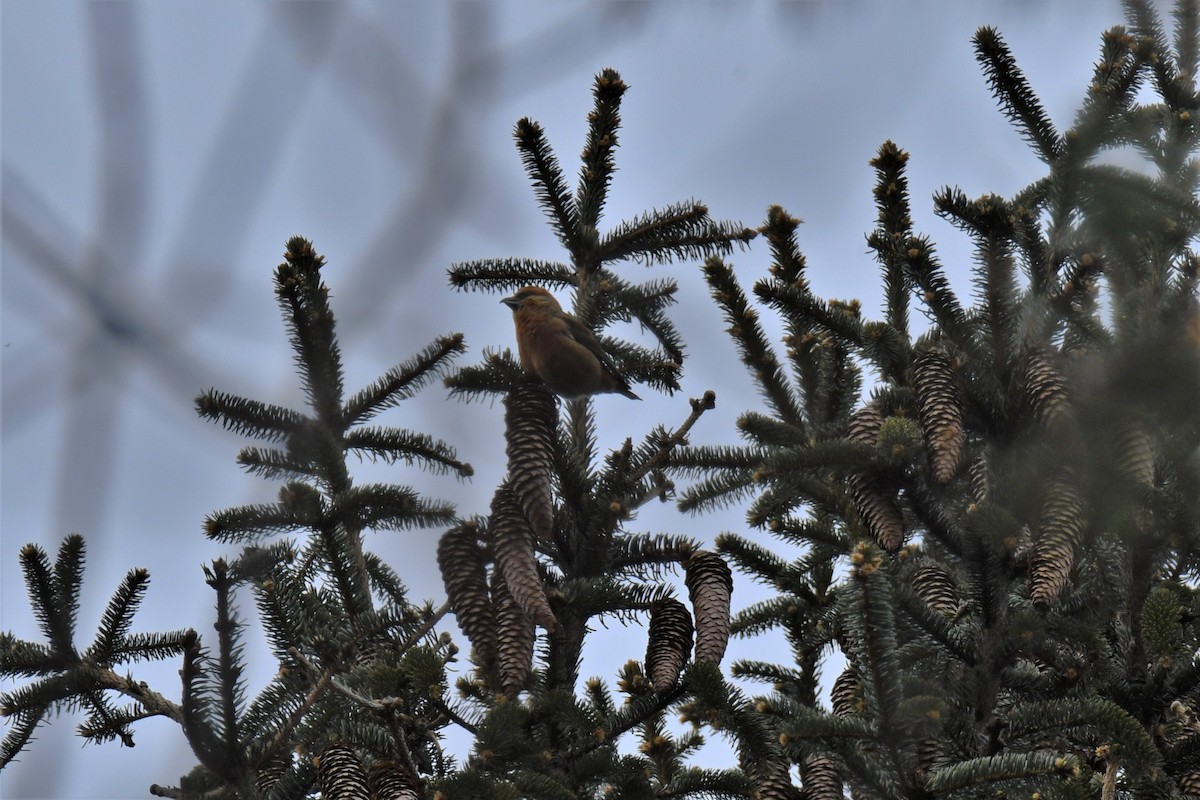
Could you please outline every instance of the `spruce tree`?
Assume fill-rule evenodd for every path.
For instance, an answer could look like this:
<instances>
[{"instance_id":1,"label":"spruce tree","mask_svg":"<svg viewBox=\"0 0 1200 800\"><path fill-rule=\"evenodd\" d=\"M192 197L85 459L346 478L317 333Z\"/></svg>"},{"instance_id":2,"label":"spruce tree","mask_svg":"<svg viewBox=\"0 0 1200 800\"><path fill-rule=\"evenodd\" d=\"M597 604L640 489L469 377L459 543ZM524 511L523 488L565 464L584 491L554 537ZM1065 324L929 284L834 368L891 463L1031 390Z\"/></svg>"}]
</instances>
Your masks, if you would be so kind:
<instances>
[{"instance_id":1,"label":"spruce tree","mask_svg":"<svg viewBox=\"0 0 1200 800\"><path fill-rule=\"evenodd\" d=\"M268 445L245 447L237 462L252 474L285 481L277 502L214 511L203 523L207 537L240 546L237 556L204 566L205 579L216 595L215 644L191 630L157 634L132 634L133 617L150 581L146 570L132 570L115 593L93 643L82 652L73 644L85 550L81 536L67 537L53 566L42 549L29 545L20 554L30 597L48 644L19 640L7 633L0 641L0 671L36 680L0 698L4 715L15 720L3 743L0 765L10 762L49 714L80 708L89 713L79 732L89 741L134 743L133 723L150 716L164 716L178 722L199 764L174 785L149 787L151 795L181 798L305 798L318 789L327 798L419 796L424 777L447 767L437 732L447 721L437 701L446 688L446 664L454 658L455 645L436 629L448 609L410 601L401 576L363 545L366 531L405 531L454 521L453 505L425 498L408 486L353 483L348 455L471 475L450 446L423 433L368 423L433 380L464 347L460 335L445 336L348 398L344 393L342 362L328 290L320 275L324 260L305 239L290 239L284 261L275 271L275 289L310 409L304 412L211 389L195 402L199 415ZM270 683L249 700L243 651L246 627L237 610L239 588L249 588L278 668ZM181 657L182 698L179 704L115 668L135 661Z\"/></svg>"},{"instance_id":2,"label":"spruce tree","mask_svg":"<svg viewBox=\"0 0 1200 800\"><path fill-rule=\"evenodd\" d=\"M1200 534L1200 260L1192 248L1200 231L1197 191L1197 4L1178 4L1172 40L1148 3L1130 2L1129 25L1106 31L1092 84L1070 130L1058 132L998 32L982 27L974 38L976 54L997 101L1048 173L1011 197L969 197L954 187L936 193L935 209L974 242L973 302L958 297L929 238L912 228L905 151L886 141L873 161L878 222L867 241L882 270L885 303L879 318L869 318L858 302L821 299L810 289L794 216L774 206L761 230L771 249L770 275L754 283L752 301L725 260L709 258L704 274L767 404L739 418L743 446L680 448L670 456L674 472L698 477L680 503L692 512L749 497L749 523L801 555L785 560L755 535L724 534L716 549L746 573L778 590L777 597L738 612L732 628L745 637L780 628L792 648L792 662L739 661L732 674L768 684L755 706L771 720L808 800L854 798L1149 798L1200 794L1197 551ZM784 355L777 355L759 319L759 306L779 315L786 329ZM822 668L836 651L846 657L826 705L818 688ZM759 786L761 797L794 797L783 781ZM1116 166L1114 153L1142 157L1138 170ZM928 326L912 325L909 303L925 312ZM867 374L878 380L863 397Z\"/></svg>"},{"instance_id":3,"label":"spruce tree","mask_svg":"<svg viewBox=\"0 0 1200 800\"><path fill-rule=\"evenodd\" d=\"M445 336L348 398L321 258L304 238L291 239L274 283L309 408L299 411L210 389L196 400L200 415L259 441L237 458L254 475L284 481L277 502L214 511L204 532L238 551L203 568L216 600L215 634L130 632L150 576L133 569L116 590L91 646L74 644L85 542L68 536L55 559L31 544L20 552L29 594L46 644L0 635L0 674L29 682L0 698L9 725L0 766L13 760L51 713L83 710L85 739L131 743L138 720L161 715L177 721L200 762L192 773L152 794L182 798L765 798L1140 798L1200 796L1200 282L1197 134L1200 4L1180 0L1170 35L1148 2L1128 2L1128 25L1105 32L1092 83L1071 128L1059 133L996 30L979 29L975 51L995 97L1047 174L1010 197L938 191L934 208L973 241L972 300L957 295L930 239L913 228L905 151L886 141L874 159L878 220L866 240L881 270L884 308L871 320L859 301L822 299L810 289L795 216L774 205L758 232L711 219L703 203L684 201L600 229L614 170L624 83L613 69L598 74L577 184L572 190L540 125L520 120L514 138L536 197L565 252L564 260L490 259L452 265L449 282L459 289L507 293L531 285L570 295L569 311L596 336L618 371L675 410L675 419L602 454L607 420L586 397L564 401L502 349L444 378L452 396L501 402L508 467L487 508L464 512L403 485L354 483L347 455L471 476L451 446L426 434L371 423L442 373L465 346L460 335ZM740 445L690 445L695 424L715 404L715 393L675 402L686 348L671 319L672 280L631 281L630 267L677 260L696 260L765 404L739 417ZM401 575L368 550L365 531L436 530L446 604L411 601ZM722 534L710 549L697 538L637 529L639 508L675 497L684 513L747 501L749 532ZM616 680L579 674L584 643L596 624L611 620L645 629L645 658L609 665ZM238 599L250 592L279 671L249 700ZM117 671L133 661L181 659L182 701ZM761 233L771 257L770 273L747 292L727 258ZM791 655L723 664L729 636L773 637L781 630ZM773 586L778 596L730 614L735 583L747 576ZM696 754L711 730L733 741L736 765L707 764ZM447 725L465 729L474 741L460 760L442 748ZM637 321L652 346L607 335L612 323ZM786 331L781 352L768 338L761 314L778 314ZM446 632L451 611L466 640L460 649ZM694 726L681 732L667 723L676 712Z\"/></svg>"},{"instance_id":4,"label":"spruce tree","mask_svg":"<svg viewBox=\"0 0 1200 800\"><path fill-rule=\"evenodd\" d=\"M718 668L728 635L731 577L727 564L693 538L633 529L637 509L672 492L663 468L702 414L715 404L712 392L679 406L683 419L672 430L663 425L601 457L598 442L605 419L598 417L589 398L560 400L540 380L525 373L508 350L487 352L483 363L463 369L445 381L454 394L469 399L503 397L508 471L487 512L446 532L438 556L450 602L472 646L473 673L461 680L453 717L476 738L462 769L437 785L444 798L705 797L744 796L747 783L740 770L703 768L685 761L704 741L698 732L676 738L663 723L666 710L698 691L731 693ZM507 292L529 285L572 292L571 312L594 332L622 375L669 395L678 389L685 348L668 314L677 287L670 281L633 282L620 273L631 262L652 264L724 254L755 237L754 231L711 219L704 204L687 200L599 230L615 166L624 82L614 70L598 74L577 186L573 193L541 126L528 118L516 123L515 140L536 197L566 253L563 262L497 258L457 264L449 272L454 287ZM595 676L578 685L583 642L595 623L608 619L646 624L648 635L645 661L613 665L624 702L618 703L607 680ZM636 321L655 339L653 348L602 333L614 321ZM766 738L744 704L725 704L753 743ZM689 603L677 599L671 572L684 574ZM637 753L621 738L635 731ZM698 668L684 675L685 663L694 660Z\"/></svg>"}]
</instances>

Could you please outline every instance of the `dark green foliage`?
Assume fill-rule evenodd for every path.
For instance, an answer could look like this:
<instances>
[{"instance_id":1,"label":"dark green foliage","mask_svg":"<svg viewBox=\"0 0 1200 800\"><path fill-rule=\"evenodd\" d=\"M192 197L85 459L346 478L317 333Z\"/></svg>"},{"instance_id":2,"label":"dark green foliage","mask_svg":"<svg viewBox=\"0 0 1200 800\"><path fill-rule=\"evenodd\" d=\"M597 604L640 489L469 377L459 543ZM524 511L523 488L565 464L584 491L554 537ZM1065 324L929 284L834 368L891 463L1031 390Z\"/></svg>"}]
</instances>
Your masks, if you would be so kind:
<instances>
[{"instance_id":1,"label":"dark green foliage","mask_svg":"<svg viewBox=\"0 0 1200 800\"><path fill-rule=\"evenodd\" d=\"M146 592L150 576L144 568L131 570L116 590L104 612L92 644L80 652L74 645L85 554L84 538L76 534L63 540L53 565L45 551L33 544L23 547L20 559L34 614L48 643L44 645L19 639L7 632L0 636L0 673L7 678L33 678L32 682L0 695L0 714L9 719L10 728L0 748L0 769L14 759L29 741L38 725L64 711L83 710L88 714L79 729L84 738L97 743L118 739L127 746L135 744L131 724L146 717L165 716L180 721L182 708L117 669L132 662L170 658L184 652L197 637L192 630L153 634L131 634L133 618ZM114 694L132 702L119 708L110 704Z\"/></svg>"},{"instance_id":2,"label":"dark green foliage","mask_svg":"<svg viewBox=\"0 0 1200 800\"><path fill-rule=\"evenodd\" d=\"M75 649L84 541L68 536L54 561L32 544L20 556L43 644L0 635L0 674L28 682L0 697L9 724L0 766L13 760L50 713L84 710L83 736L131 744L135 722L162 715L180 724L199 765L160 795L182 798L408 799L753 798L768 800L1200 797L1200 255L1200 117L1200 2L1179 0L1170 32L1146 0L1128 1L1128 25L1106 31L1086 98L1068 129L1057 128L998 31L980 28L973 43L991 93L1047 174L1010 197L938 190L933 209L969 238L974 249L971 300L957 294L930 238L913 227L905 150L886 141L874 157L876 222L866 241L879 267L885 305L874 319L856 301L817 297L808 282L797 217L773 205L758 232L712 220L701 202L679 201L599 229L615 169L624 81L611 69L598 74L577 183L572 187L539 123L523 118L514 129L518 153L565 258L560 262L501 257L452 265L453 287L507 292L531 284L571 294L569 306L627 378L669 395L679 388L686 347L671 318L675 282L628 280L627 267L703 260L703 276L764 402L737 419L741 444L688 445L689 435L716 395L692 399L675 429L660 425L604 454L598 434L609 424L588 398L561 403L504 348L445 379L453 396L504 399L507 468L487 517L459 518L451 505L394 484L354 484L347 455L470 477L452 447L424 433L374 424L375 417L421 390L465 348L458 334L441 338L348 398L322 261L305 239L292 239L274 282L309 407L299 411L210 389L196 400L200 415L261 442L237 455L247 471L283 482L276 501L213 511L204 532L242 550L203 568L215 599L215 635L132 633L132 618L149 585L145 570L132 570L113 595L91 646ZM450 601L440 608L410 602L402 576L364 547L364 532L441 528L438 562ZM750 533L721 533L710 552L696 536L634 530L638 509L671 498L687 513L746 501ZM613 665L617 679L578 679L584 644L597 622L643 625L646 658ZM251 596L278 671L256 693L246 684L240 599ZM174 704L116 667L181 656L182 702ZM725 257L761 233L770 253L769 274L747 289ZM745 659L721 667L729 635L783 637L788 656ZM473 648L450 699L447 671L460 649L434 630L452 609ZM729 616L736 571L774 594ZM443 728L453 723L474 738L459 764L442 752ZM736 767L714 768L700 749L713 733L733 746ZM612 324L637 322L650 345L603 334ZM769 339L763 313L783 321L782 349ZM1113 166L1113 152L1144 158L1141 171ZM913 335L911 307L924 311L929 331ZM676 498L674 478L691 481Z\"/></svg>"},{"instance_id":3,"label":"dark green foliage","mask_svg":"<svg viewBox=\"0 0 1200 800\"><path fill-rule=\"evenodd\" d=\"M1106 33L1094 82L1072 128L1060 134L997 32L985 27L976 36L977 55L999 104L1048 168L1048 176L1008 199L990 195L974 200L950 187L935 195L936 211L970 236L976 249L975 303L967 306L954 292L928 238L912 229L904 151L888 141L875 159L878 226L867 239L882 268L885 304L881 320L864 320L857 306L813 297L795 239L797 221L773 207L762 228L775 262L752 294L784 322L787 361L778 358L730 265L710 258L704 273L768 405L740 418L748 444L676 450L670 464L679 474L701 479L683 492L681 507L696 511L753 494L748 521L802 551L791 564L758 542L730 533L717 540L720 553L780 593L735 615L733 632L749 636L781 629L793 649L794 663L737 662L734 674L770 682L774 691L757 702L777 724L792 762L832 764L855 797L1170 797L1199 786L1200 752L1193 723L1200 685L1194 656L1200 644L1191 616L1200 532L1200 347L1196 257L1189 247L1200 234L1194 116L1200 104L1191 72L1197 50L1197 4L1179 3L1173 48L1149 4L1129 3L1130 26ZM845 656L855 689L832 715L822 709L816 690L820 670L834 648ZM1133 147L1147 158L1150 173L1125 171L1097 160L1108 150ZM917 341L907 328L909 301L924 308L934 327ZM868 403L859 398L859 375L881 376ZM1148 87L1160 98L1147 103L1137 92Z\"/></svg>"},{"instance_id":4,"label":"dark green foliage","mask_svg":"<svg viewBox=\"0 0 1200 800\"><path fill-rule=\"evenodd\" d=\"M517 791L531 797L588 797L608 786L622 796L725 797L744 781L721 771L683 767L683 760L696 743L691 739L647 776L651 759L621 757L616 740L635 728L660 730L664 713L684 692L674 684L679 670L691 657L692 621L666 581L697 549L691 538L627 530L640 507L653 500L667 500L674 489L663 468L699 417L716 403L712 392L690 402L690 414L675 431L659 426L602 457L597 446L599 421L589 400L568 402L560 419L554 399L504 351L446 380L453 393L470 397L505 394L508 473L487 526L492 569L492 601L498 608L499 669L482 661L474 680L459 682L464 702L452 712L464 720L481 720L475 747L462 775L439 786L447 797L473 797ZM604 335L597 337L625 376L669 393L678 388L685 348L668 313L677 288L672 280L630 281L616 271L626 261L654 264L726 253L756 236L740 226L710 220L706 206L694 201L672 204L598 231L613 174L623 82L613 70L598 74L578 185L573 193L540 125L524 118L516 126L517 146L537 198L567 254L568 263L557 264L516 259L491 259L452 266L449 279L455 287L508 291L529 284L573 291L572 313L597 333L616 321L635 321L655 340L654 348ZM573 697L583 643L595 620L650 621L647 669L660 676L654 694L640 670L622 681L631 703L615 708L601 681L589 682L590 705ZM530 618L546 629L532 664L529 660ZM705 595L712 630L726 630L728 623L715 621L721 606ZM467 577L444 560L443 572L448 584L465 584ZM521 616L515 620L498 605L511 596ZM459 593L473 610L484 606L477 593Z\"/></svg>"},{"instance_id":5,"label":"dark green foliage","mask_svg":"<svg viewBox=\"0 0 1200 800\"><path fill-rule=\"evenodd\" d=\"M394 763L413 781L448 768L435 733L446 721L439 699L446 687L445 667L456 648L432 630L445 610L411 604L399 576L363 547L363 532L443 525L455 519L453 508L400 485L353 484L346 458L350 453L470 476L471 470L448 445L421 433L363 423L414 394L464 348L460 336L446 336L350 398L343 398L341 357L326 288L319 277L323 261L307 241L295 237L275 275L276 292L311 409L305 413L213 390L197 398L198 413L230 429L278 446L244 449L238 462L265 477L286 478L277 502L216 511L204 523L208 536L245 545L237 559L219 559L203 570L216 599L215 645L206 646L194 631L155 635L131 634L132 617L149 583L145 570L131 571L104 613L95 643L81 654L72 645L84 551L80 537L67 538L53 569L40 549L29 545L21 555L35 611L51 644L48 648L5 636L2 659L6 673L40 679L4 697L5 712L18 721L5 741L4 762L15 756L46 712L79 707L89 711L81 732L97 742L117 737L132 746L131 724L147 716L164 715L178 721L200 764L176 789L155 788L178 797L304 798L319 779L326 792L349 781L365 788L367 766ZM250 700L243 661L245 625L236 607L239 587L252 587L260 620L279 666L273 680ZM113 668L133 660L182 656L183 701L177 705ZM309 755L332 743L324 771L314 768ZM107 699L114 691L135 701L119 709ZM337 767L339 752L350 753L345 764Z\"/></svg>"}]
</instances>

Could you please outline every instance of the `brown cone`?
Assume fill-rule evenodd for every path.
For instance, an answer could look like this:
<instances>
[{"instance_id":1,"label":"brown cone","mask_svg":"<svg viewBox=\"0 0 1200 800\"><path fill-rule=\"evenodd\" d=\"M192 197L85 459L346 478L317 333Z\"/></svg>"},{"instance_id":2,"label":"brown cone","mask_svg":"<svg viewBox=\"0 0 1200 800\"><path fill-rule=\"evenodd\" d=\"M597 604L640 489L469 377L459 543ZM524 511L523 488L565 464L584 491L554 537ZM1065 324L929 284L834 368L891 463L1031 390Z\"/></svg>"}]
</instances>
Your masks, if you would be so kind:
<instances>
[{"instance_id":1,"label":"brown cone","mask_svg":"<svg viewBox=\"0 0 1200 800\"><path fill-rule=\"evenodd\" d=\"M698 550L687 560L685 580L696 618L696 637L695 658L696 662L707 661L719 665L725 653L730 633L730 604L733 585L731 572L725 561L718 554L708 551Z\"/></svg>"},{"instance_id":2,"label":"brown cone","mask_svg":"<svg viewBox=\"0 0 1200 800\"><path fill-rule=\"evenodd\" d=\"M505 398L506 450L508 461L508 482L538 542L548 548L553 542L554 511L551 478L555 455L558 408L556 399L541 380L526 380L515 386Z\"/></svg>"},{"instance_id":3,"label":"brown cone","mask_svg":"<svg viewBox=\"0 0 1200 800\"><path fill-rule=\"evenodd\" d=\"M489 532L497 570L501 575L513 599L535 623L551 631L555 629L556 621L548 602L538 567L530 527L508 484L504 483L497 489L492 502Z\"/></svg>"},{"instance_id":4,"label":"brown cone","mask_svg":"<svg viewBox=\"0 0 1200 800\"><path fill-rule=\"evenodd\" d=\"M961 461L966 438L964 406L952 362L947 355L937 350L926 350L918 353L913 364L913 380L917 401L918 416L934 479L940 484L948 484L957 472Z\"/></svg>"},{"instance_id":5,"label":"brown cone","mask_svg":"<svg viewBox=\"0 0 1200 800\"><path fill-rule=\"evenodd\" d=\"M460 626L470 642L479 665L488 668L496 661L496 639L493 607L489 598L486 568L486 556L478 538L478 528L472 523L463 523L447 531L439 541L437 559L449 601Z\"/></svg>"},{"instance_id":6,"label":"brown cone","mask_svg":"<svg viewBox=\"0 0 1200 800\"><path fill-rule=\"evenodd\" d=\"M1074 563L1076 550L1081 543L1085 522L1083 503L1070 470L1063 469L1046 483L1042 498L1039 521L1034 537L1030 569L1030 587L1031 597L1035 604L1044 605L1054 601L1066 585Z\"/></svg>"},{"instance_id":7,"label":"brown cone","mask_svg":"<svg viewBox=\"0 0 1200 800\"><path fill-rule=\"evenodd\" d=\"M534 624L512 597L503 579L494 570L491 581L493 606L496 610L495 624L497 636L500 691L514 700L524 687L531 671L536 632Z\"/></svg>"},{"instance_id":8,"label":"brown cone","mask_svg":"<svg viewBox=\"0 0 1200 800\"><path fill-rule=\"evenodd\" d=\"M318 784L323 800L372 800L363 765L354 750L348 745L342 742L334 742L323 749L315 760Z\"/></svg>"},{"instance_id":9,"label":"brown cone","mask_svg":"<svg viewBox=\"0 0 1200 800\"><path fill-rule=\"evenodd\" d=\"M652 604L650 616L645 664L645 673L657 693L664 693L674 688L692 647L693 639L693 622L685 605L672 598L664 598Z\"/></svg>"}]
</instances>

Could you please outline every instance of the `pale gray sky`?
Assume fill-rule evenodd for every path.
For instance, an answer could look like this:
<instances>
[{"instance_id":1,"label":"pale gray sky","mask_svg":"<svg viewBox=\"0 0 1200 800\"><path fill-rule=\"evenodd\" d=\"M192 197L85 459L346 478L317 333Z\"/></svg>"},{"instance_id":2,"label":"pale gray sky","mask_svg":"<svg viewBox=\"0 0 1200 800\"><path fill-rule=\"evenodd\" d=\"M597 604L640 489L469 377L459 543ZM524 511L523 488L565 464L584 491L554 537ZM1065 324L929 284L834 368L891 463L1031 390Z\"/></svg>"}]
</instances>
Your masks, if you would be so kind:
<instances>
[{"instance_id":1,"label":"pale gray sky","mask_svg":"<svg viewBox=\"0 0 1200 800\"><path fill-rule=\"evenodd\" d=\"M136 629L150 631L189 626L210 635L212 598L198 566L231 550L204 540L200 520L213 509L274 497L277 486L239 472L233 458L244 441L196 418L191 400L209 386L283 404L301 402L270 284L288 236L303 234L324 254L352 390L451 330L465 333L472 364L484 348L512 345L510 313L493 296L453 292L444 273L452 262L488 257L565 258L533 198L510 136L518 117L541 121L567 173L576 175L594 73L611 66L630 84L607 223L693 196L707 203L713 216L758 226L773 202L806 220L799 233L816 291L879 308L878 270L863 241L875 219L868 161L889 137L908 150L916 225L934 238L959 290L967 294L970 257L965 238L931 214L930 192L943 185L1008 194L1042 174L1040 165L998 110L972 55L971 35L982 24L998 26L1060 130L1068 126L1088 84L1103 30L1123 20L1115 0L1008 1L604 2L85 3L2 0L0 4L0 129L3 163L0 536L3 627L37 640L16 558L21 544L34 541L53 552L68 531L85 533L90 548L79 643L86 644L107 596L131 566L148 567L154 579ZM716 389L719 407L694 430L693 443L731 443L737 415L760 404L694 264L623 268L631 278L674 277L681 286L674 316L688 344L683 396L598 399L599 429L607 444L685 418L688 397ZM136 727L137 749L80 747L71 717L57 719L0 781L5 798L142 798L151 782L174 783L193 760L176 725L154 721ZM380 420L445 438L477 469L472 482L365 464L358 478L410 484L471 514L484 513L504 466L499 407L451 402L437 385ZM433 555L438 531L378 534L368 544L395 563L416 598L441 596ZM663 506L644 513L631 528L687 533L709 541L722 530L743 530L742 511L691 519ZM611 677L626 658L644 655L644 630L604 632L589 648L584 672ZM730 258L747 286L766 271L769 256L762 245ZM178 697L177 663L134 667L156 689ZM763 596L760 589L738 578L734 607ZM261 680L274 671L262 647L249 656Z\"/></svg>"}]
</instances>

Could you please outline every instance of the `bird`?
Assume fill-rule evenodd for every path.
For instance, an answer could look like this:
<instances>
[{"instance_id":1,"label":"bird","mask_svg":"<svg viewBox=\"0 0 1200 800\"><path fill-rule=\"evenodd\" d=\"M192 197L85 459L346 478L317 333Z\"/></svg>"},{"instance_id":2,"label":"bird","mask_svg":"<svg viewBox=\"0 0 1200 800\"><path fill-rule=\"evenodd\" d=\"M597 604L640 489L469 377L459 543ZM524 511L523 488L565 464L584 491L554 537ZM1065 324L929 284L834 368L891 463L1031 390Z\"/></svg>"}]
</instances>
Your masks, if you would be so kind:
<instances>
[{"instance_id":1,"label":"bird","mask_svg":"<svg viewBox=\"0 0 1200 800\"><path fill-rule=\"evenodd\" d=\"M594 334L578 318L564 311L550 292L538 286L527 286L500 301L513 311L520 364L524 370L542 380L554 393L569 400L602 393L617 393L634 400L641 400L631 389L629 382L619 374L610 356L605 352Z\"/></svg>"}]
</instances>

